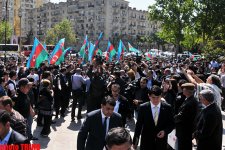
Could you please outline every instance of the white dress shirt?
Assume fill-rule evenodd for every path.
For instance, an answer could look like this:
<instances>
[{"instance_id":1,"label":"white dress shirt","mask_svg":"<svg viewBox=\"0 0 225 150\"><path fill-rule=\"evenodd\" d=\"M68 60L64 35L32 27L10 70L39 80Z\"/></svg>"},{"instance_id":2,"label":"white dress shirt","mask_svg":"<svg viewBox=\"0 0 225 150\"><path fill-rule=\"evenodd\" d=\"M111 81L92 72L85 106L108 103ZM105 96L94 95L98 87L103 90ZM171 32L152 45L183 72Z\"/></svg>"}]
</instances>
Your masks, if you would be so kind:
<instances>
[{"instance_id":1,"label":"white dress shirt","mask_svg":"<svg viewBox=\"0 0 225 150\"><path fill-rule=\"evenodd\" d=\"M114 112L118 113L120 103L117 99L116 104L114 108Z\"/></svg>"},{"instance_id":2,"label":"white dress shirt","mask_svg":"<svg viewBox=\"0 0 225 150\"><path fill-rule=\"evenodd\" d=\"M155 106L158 108L158 117L160 113L161 102L157 105L154 105L150 100L151 106L152 116L154 119L154 115L156 110L155 111Z\"/></svg>"}]
</instances>

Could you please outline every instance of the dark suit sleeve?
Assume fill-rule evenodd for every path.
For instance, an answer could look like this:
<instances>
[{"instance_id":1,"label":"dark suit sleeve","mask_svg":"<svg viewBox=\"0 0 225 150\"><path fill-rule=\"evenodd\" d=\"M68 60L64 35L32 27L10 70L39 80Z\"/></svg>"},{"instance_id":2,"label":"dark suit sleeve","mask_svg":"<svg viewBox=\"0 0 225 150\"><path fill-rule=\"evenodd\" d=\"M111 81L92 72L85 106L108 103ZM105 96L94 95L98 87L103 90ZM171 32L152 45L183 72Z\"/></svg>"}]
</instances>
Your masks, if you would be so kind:
<instances>
[{"instance_id":1,"label":"dark suit sleeve","mask_svg":"<svg viewBox=\"0 0 225 150\"><path fill-rule=\"evenodd\" d=\"M202 139L211 137L211 136L215 129L217 125L217 117L213 114L208 114L206 115L205 115L203 119L204 119L204 126L203 124L202 128L200 132L199 130L198 139Z\"/></svg>"},{"instance_id":2,"label":"dark suit sleeve","mask_svg":"<svg viewBox=\"0 0 225 150\"><path fill-rule=\"evenodd\" d=\"M135 130L133 141L134 146L135 145L138 145L140 135L142 130L144 118L144 107L142 106L139 111L136 125Z\"/></svg>"},{"instance_id":3,"label":"dark suit sleeve","mask_svg":"<svg viewBox=\"0 0 225 150\"><path fill-rule=\"evenodd\" d=\"M172 107L169 106L167 109L168 110L167 113L167 124L168 122L167 128L164 129L166 130L164 130L166 134L168 134L173 130L175 126L174 122L173 113L172 114L173 110L172 112Z\"/></svg>"},{"instance_id":4,"label":"dark suit sleeve","mask_svg":"<svg viewBox=\"0 0 225 150\"><path fill-rule=\"evenodd\" d=\"M88 115L87 117L83 123L80 130L78 134L77 143L77 150L83 150L85 149L85 145L87 137L90 127L90 118Z\"/></svg>"},{"instance_id":5,"label":"dark suit sleeve","mask_svg":"<svg viewBox=\"0 0 225 150\"><path fill-rule=\"evenodd\" d=\"M175 114L174 120L175 118L175 123L180 123L180 122L189 120L190 114L191 116L191 110L194 109L190 107L192 106L188 104L189 105L187 105L184 107L183 108L176 116Z\"/></svg>"}]
</instances>

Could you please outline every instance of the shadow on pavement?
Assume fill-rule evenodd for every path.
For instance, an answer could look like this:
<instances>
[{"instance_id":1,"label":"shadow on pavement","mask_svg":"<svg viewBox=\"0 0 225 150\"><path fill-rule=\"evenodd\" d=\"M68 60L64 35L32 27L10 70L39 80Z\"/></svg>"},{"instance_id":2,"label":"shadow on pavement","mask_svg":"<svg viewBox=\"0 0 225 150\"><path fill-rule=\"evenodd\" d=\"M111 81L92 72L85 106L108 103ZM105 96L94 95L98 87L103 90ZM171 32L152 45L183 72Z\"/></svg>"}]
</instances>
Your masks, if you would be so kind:
<instances>
[{"instance_id":1,"label":"shadow on pavement","mask_svg":"<svg viewBox=\"0 0 225 150\"><path fill-rule=\"evenodd\" d=\"M82 124L82 122L83 121L79 120L76 122L71 122L69 126L66 128L73 131L79 131Z\"/></svg>"}]
</instances>

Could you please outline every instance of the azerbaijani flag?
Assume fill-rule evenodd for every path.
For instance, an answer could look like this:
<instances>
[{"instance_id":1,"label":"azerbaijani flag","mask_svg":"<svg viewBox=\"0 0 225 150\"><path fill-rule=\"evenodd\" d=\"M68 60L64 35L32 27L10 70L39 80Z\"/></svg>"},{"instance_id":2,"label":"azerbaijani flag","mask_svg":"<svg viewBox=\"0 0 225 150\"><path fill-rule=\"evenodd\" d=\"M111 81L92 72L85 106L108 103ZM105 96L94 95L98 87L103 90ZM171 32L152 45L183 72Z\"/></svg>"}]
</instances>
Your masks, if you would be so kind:
<instances>
[{"instance_id":1,"label":"azerbaijani flag","mask_svg":"<svg viewBox=\"0 0 225 150\"><path fill-rule=\"evenodd\" d=\"M94 48L95 47L90 41L89 48L88 57L88 61L91 62L93 58Z\"/></svg>"},{"instance_id":2,"label":"azerbaijani flag","mask_svg":"<svg viewBox=\"0 0 225 150\"><path fill-rule=\"evenodd\" d=\"M67 53L68 52L71 50L71 47L67 48L67 49L63 51L63 53L60 58L59 58L55 64L58 65L59 65L65 60L65 56Z\"/></svg>"},{"instance_id":3,"label":"azerbaijani flag","mask_svg":"<svg viewBox=\"0 0 225 150\"><path fill-rule=\"evenodd\" d=\"M57 44L49 57L49 64L55 64L59 58L60 58L63 53L64 48L65 38L64 38L60 40Z\"/></svg>"},{"instance_id":4,"label":"azerbaijani flag","mask_svg":"<svg viewBox=\"0 0 225 150\"><path fill-rule=\"evenodd\" d=\"M142 53L137 49L135 48L128 42L129 51L137 53Z\"/></svg>"},{"instance_id":5,"label":"azerbaijani flag","mask_svg":"<svg viewBox=\"0 0 225 150\"><path fill-rule=\"evenodd\" d=\"M84 57L86 47L88 46L88 39L87 34L85 38L82 46L79 53L82 58Z\"/></svg>"},{"instance_id":6,"label":"azerbaijani flag","mask_svg":"<svg viewBox=\"0 0 225 150\"><path fill-rule=\"evenodd\" d=\"M117 59L118 61L122 59L125 51L126 51L126 48L123 43L122 40L120 40L118 50ZM122 57L121 58L121 56L122 56Z\"/></svg>"},{"instance_id":7,"label":"azerbaijani flag","mask_svg":"<svg viewBox=\"0 0 225 150\"><path fill-rule=\"evenodd\" d=\"M101 49L97 49L97 55L102 56L103 53Z\"/></svg>"},{"instance_id":8,"label":"azerbaijani flag","mask_svg":"<svg viewBox=\"0 0 225 150\"><path fill-rule=\"evenodd\" d=\"M31 53L28 60L27 65L26 67L28 68L32 68L30 67L34 68L34 67L38 68L41 63L42 61L43 63L43 61L48 59L48 52L47 52L45 47L41 44L37 38L35 36L34 41Z\"/></svg>"},{"instance_id":9,"label":"azerbaijani flag","mask_svg":"<svg viewBox=\"0 0 225 150\"><path fill-rule=\"evenodd\" d=\"M93 51L92 59L97 55L98 49L99 44L103 36L103 35L102 31L99 35L98 39L95 43Z\"/></svg>"},{"instance_id":10,"label":"azerbaijani flag","mask_svg":"<svg viewBox=\"0 0 225 150\"><path fill-rule=\"evenodd\" d=\"M111 62L113 57L116 53L116 51L114 47L110 42L109 40L108 43L108 44L106 52L107 52L106 57L106 61L110 61Z\"/></svg>"},{"instance_id":11,"label":"azerbaijani flag","mask_svg":"<svg viewBox=\"0 0 225 150\"><path fill-rule=\"evenodd\" d=\"M151 53L148 52L146 56L146 60L148 60L148 61L152 59L153 58L151 54Z\"/></svg>"}]
</instances>

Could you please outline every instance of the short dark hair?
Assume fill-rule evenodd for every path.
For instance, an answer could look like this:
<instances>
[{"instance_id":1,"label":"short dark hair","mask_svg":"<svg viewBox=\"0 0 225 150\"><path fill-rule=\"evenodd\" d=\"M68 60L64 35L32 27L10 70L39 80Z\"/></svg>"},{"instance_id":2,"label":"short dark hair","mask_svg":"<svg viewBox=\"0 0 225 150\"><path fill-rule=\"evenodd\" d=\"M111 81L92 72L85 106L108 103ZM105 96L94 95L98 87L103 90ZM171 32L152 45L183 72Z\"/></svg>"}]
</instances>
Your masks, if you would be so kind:
<instances>
[{"instance_id":1,"label":"short dark hair","mask_svg":"<svg viewBox=\"0 0 225 150\"><path fill-rule=\"evenodd\" d=\"M107 134L106 139L106 144L108 148L110 148L114 145L120 145L125 143L128 142L131 144L132 144L132 140L131 136L128 131L125 128L119 127L115 128L113 128L110 130L109 131Z\"/></svg>"},{"instance_id":2,"label":"short dark hair","mask_svg":"<svg viewBox=\"0 0 225 150\"><path fill-rule=\"evenodd\" d=\"M42 75L42 79L47 79L50 75L51 77L51 72L49 71L44 71Z\"/></svg>"},{"instance_id":3,"label":"short dark hair","mask_svg":"<svg viewBox=\"0 0 225 150\"><path fill-rule=\"evenodd\" d=\"M3 96L0 98L0 102L1 102L3 106L5 106L9 104L11 108L12 106L13 108L13 103L11 98L8 96Z\"/></svg>"},{"instance_id":4,"label":"short dark hair","mask_svg":"<svg viewBox=\"0 0 225 150\"><path fill-rule=\"evenodd\" d=\"M104 98L102 102L102 105L104 105L108 104L114 107L115 107L116 103L114 99L112 97L108 96L109 97Z\"/></svg>"},{"instance_id":5,"label":"short dark hair","mask_svg":"<svg viewBox=\"0 0 225 150\"><path fill-rule=\"evenodd\" d=\"M149 90L148 94L150 95L155 94L153 95L160 96L162 93L162 91L160 87L156 85L154 85L151 90Z\"/></svg>"},{"instance_id":6,"label":"short dark hair","mask_svg":"<svg viewBox=\"0 0 225 150\"><path fill-rule=\"evenodd\" d=\"M3 123L1 124L6 125L6 123L11 121L11 119L10 115L7 111L3 110L0 110L0 123Z\"/></svg>"},{"instance_id":7,"label":"short dark hair","mask_svg":"<svg viewBox=\"0 0 225 150\"><path fill-rule=\"evenodd\" d=\"M221 88L221 83L220 79L217 75L211 74L213 75L210 75L212 82L212 84L216 85L218 88Z\"/></svg>"},{"instance_id":8,"label":"short dark hair","mask_svg":"<svg viewBox=\"0 0 225 150\"><path fill-rule=\"evenodd\" d=\"M12 70L11 72L10 70L9 77L11 78L17 74L16 71Z\"/></svg>"}]
</instances>

